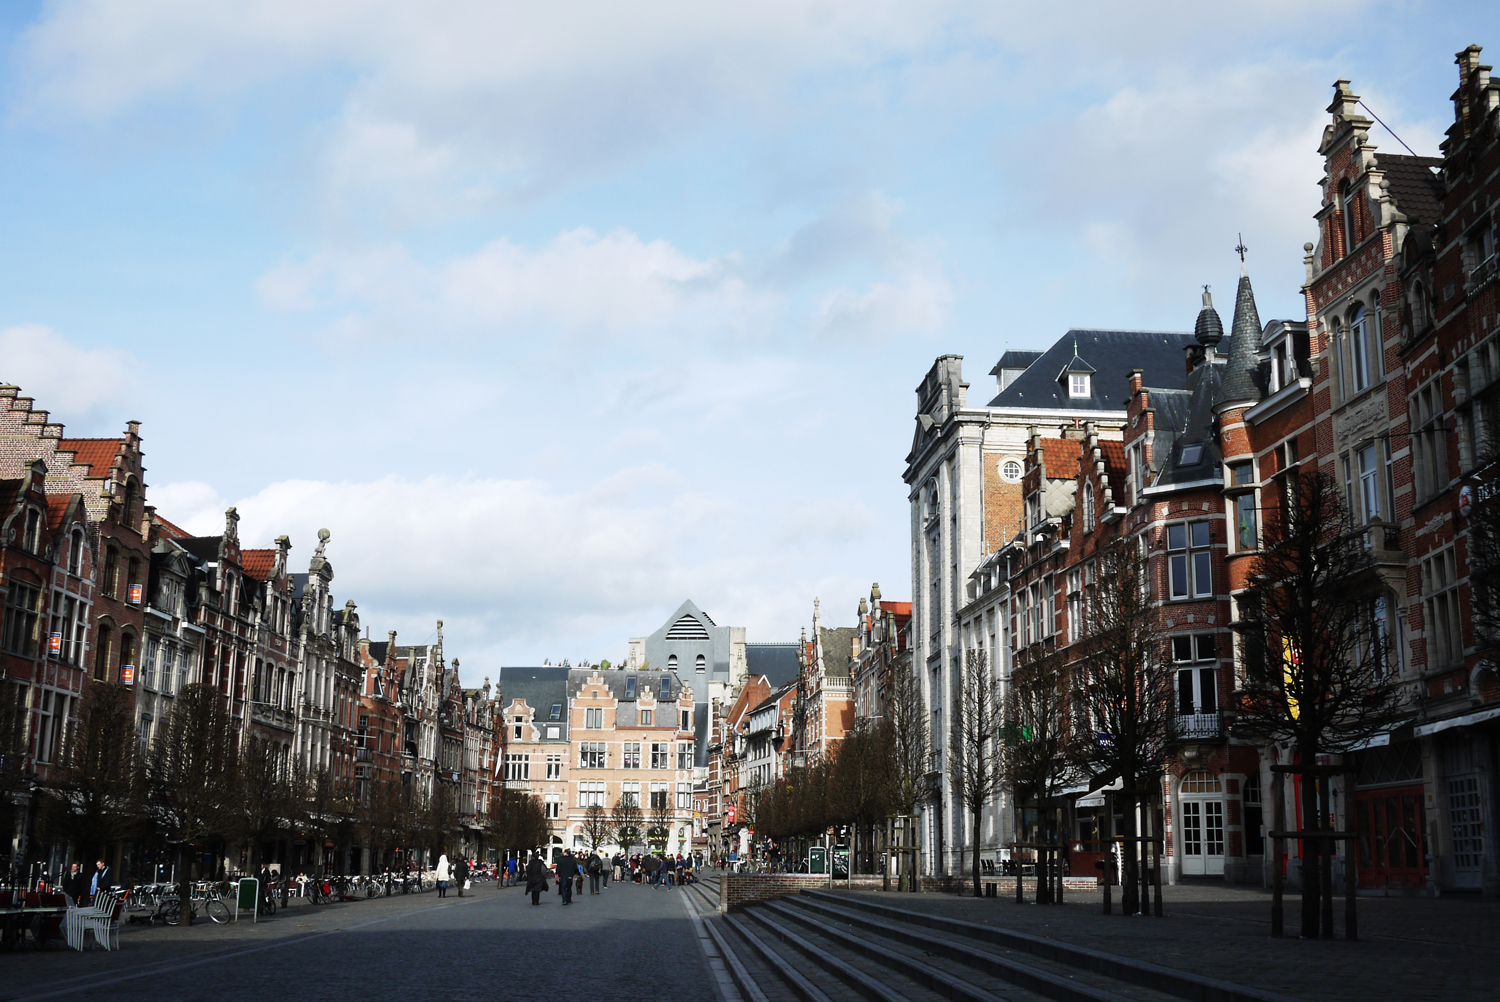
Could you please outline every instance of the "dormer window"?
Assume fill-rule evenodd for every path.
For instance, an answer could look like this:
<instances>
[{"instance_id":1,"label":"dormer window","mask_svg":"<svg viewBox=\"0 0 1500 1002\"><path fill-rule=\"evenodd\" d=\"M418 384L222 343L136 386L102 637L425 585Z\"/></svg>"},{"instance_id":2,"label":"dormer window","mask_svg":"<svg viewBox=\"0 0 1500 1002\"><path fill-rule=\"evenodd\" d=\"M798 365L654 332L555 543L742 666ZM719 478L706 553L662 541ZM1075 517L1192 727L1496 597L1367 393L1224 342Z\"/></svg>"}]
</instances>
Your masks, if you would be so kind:
<instances>
[{"instance_id":1,"label":"dormer window","mask_svg":"<svg viewBox=\"0 0 1500 1002\"><path fill-rule=\"evenodd\" d=\"M1069 375L1069 398L1087 398L1091 396L1090 376L1086 374L1074 373Z\"/></svg>"}]
</instances>

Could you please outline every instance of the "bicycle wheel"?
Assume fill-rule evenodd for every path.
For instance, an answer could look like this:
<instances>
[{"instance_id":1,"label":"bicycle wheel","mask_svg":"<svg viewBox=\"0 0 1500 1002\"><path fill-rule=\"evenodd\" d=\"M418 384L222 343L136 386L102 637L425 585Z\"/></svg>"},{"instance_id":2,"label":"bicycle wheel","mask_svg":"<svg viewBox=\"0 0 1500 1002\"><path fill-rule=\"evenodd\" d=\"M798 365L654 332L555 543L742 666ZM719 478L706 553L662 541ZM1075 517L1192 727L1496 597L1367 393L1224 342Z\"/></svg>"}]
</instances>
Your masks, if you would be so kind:
<instances>
[{"instance_id":1,"label":"bicycle wheel","mask_svg":"<svg viewBox=\"0 0 1500 1002\"><path fill-rule=\"evenodd\" d=\"M365 893L367 898L375 898L379 893L381 888L379 884L373 880L365 884Z\"/></svg>"},{"instance_id":2,"label":"bicycle wheel","mask_svg":"<svg viewBox=\"0 0 1500 1002\"><path fill-rule=\"evenodd\" d=\"M274 897L265 897L261 903L261 914L266 917L270 917L274 916L277 910L277 904Z\"/></svg>"},{"instance_id":3,"label":"bicycle wheel","mask_svg":"<svg viewBox=\"0 0 1500 1002\"><path fill-rule=\"evenodd\" d=\"M174 899L162 902L159 909L158 914L164 923L175 926L179 923L180 915L180 911L179 902Z\"/></svg>"},{"instance_id":4,"label":"bicycle wheel","mask_svg":"<svg viewBox=\"0 0 1500 1002\"><path fill-rule=\"evenodd\" d=\"M224 924L231 920L232 914L229 908L221 898L210 898L205 903L205 910L209 918L217 924Z\"/></svg>"}]
</instances>

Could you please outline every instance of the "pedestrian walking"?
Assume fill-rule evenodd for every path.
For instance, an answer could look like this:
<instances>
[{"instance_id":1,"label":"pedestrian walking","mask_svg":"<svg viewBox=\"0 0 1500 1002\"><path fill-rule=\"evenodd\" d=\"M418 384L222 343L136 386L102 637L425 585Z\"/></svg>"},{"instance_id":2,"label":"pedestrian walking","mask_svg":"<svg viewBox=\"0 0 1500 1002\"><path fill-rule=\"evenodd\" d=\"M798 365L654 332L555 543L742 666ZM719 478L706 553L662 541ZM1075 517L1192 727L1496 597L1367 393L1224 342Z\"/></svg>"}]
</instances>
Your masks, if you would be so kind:
<instances>
[{"instance_id":1,"label":"pedestrian walking","mask_svg":"<svg viewBox=\"0 0 1500 1002\"><path fill-rule=\"evenodd\" d=\"M451 874L449 860L445 853L439 857L436 869L436 879L439 899L446 897L446 891Z\"/></svg>"},{"instance_id":2,"label":"pedestrian walking","mask_svg":"<svg viewBox=\"0 0 1500 1002\"><path fill-rule=\"evenodd\" d=\"M601 873L603 886L608 887L614 868L614 862L612 857L603 857L601 860Z\"/></svg>"},{"instance_id":3,"label":"pedestrian walking","mask_svg":"<svg viewBox=\"0 0 1500 1002\"><path fill-rule=\"evenodd\" d=\"M548 869L538 854L533 853L526 868L525 874L526 878L525 891L531 895L533 905L538 905L540 895L545 892L549 877Z\"/></svg>"},{"instance_id":4,"label":"pedestrian walking","mask_svg":"<svg viewBox=\"0 0 1500 1002\"><path fill-rule=\"evenodd\" d=\"M89 876L82 871L80 862L72 862L68 874L62 879L61 886L62 890L72 904L80 906L85 904L89 891Z\"/></svg>"},{"instance_id":5,"label":"pedestrian walking","mask_svg":"<svg viewBox=\"0 0 1500 1002\"><path fill-rule=\"evenodd\" d=\"M107 891L112 881L112 874L111 870L104 860L100 859L96 864L96 871L93 875L89 890L91 898L96 898L101 891Z\"/></svg>"},{"instance_id":6,"label":"pedestrian walking","mask_svg":"<svg viewBox=\"0 0 1500 1002\"><path fill-rule=\"evenodd\" d=\"M559 892L563 898L562 905L568 905L572 904L573 884L574 879L578 874L578 864L570 849L565 849L562 857L557 866L557 875L559 883Z\"/></svg>"},{"instance_id":7,"label":"pedestrian walking","mask_svg":"<svg viewBox=\"0 0 1500 1002\"><path fill-rule=\"evenodd\" d=\"M597 853L591 853L585 868L589 878L590 895L596 895L600 893L600 885L603 869L603 865Z\"/></svg>"},{"instance_id":8,"label":"pedestrian walking","mask_svg":"<svg viewBox=\"0 0 1500 1002\"><path fill-rule=\"evenodd\" d=\"M457 884L458 893L458 897L462 898L468 885L470 871L470 867L467 859L462 858L458 861L455 871L455 880Z\"/></svg>"}]
</instances>

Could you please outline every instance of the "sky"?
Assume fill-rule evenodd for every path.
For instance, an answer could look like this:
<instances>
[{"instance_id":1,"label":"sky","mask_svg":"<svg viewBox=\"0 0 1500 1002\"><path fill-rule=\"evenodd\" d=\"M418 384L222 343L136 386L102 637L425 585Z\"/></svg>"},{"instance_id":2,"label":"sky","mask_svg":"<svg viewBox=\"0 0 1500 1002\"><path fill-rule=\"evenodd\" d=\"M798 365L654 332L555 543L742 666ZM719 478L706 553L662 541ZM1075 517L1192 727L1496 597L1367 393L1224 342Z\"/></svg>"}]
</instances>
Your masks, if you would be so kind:
<instances>
[{"instance_id":1,"label":"sky","mask_svg":"<svg viewBox=\"0 0 1500 1002\"><path fill-rule=\"evenodd\" d=\"M1500 14L1484 2L1012 3L763 0L754 4L353 0L11 0L0 14L0 372L76 436L110 436L141 420L150 504L189 531L217 534L233 504L246 547L289 534L300 566L327 527L337 605L352 598L374 636L424 643L443 619L446 649L474 684L503 666L619 658L687 598L754 641L794 641L820 598L825 625L850 625L873 581L888 600L910 597L909 507L901 476L915 421L915 389L937 355L962 354L973 403L993 395L992 365L1007 348L1044 349L1072 327L1190 331L1204 283L1231 295L1242 235L1262 317L1301 317L1302 244L1313 239L1325 111L1339 77L1415 152L1433 156L1450 119L1456 51L1474 42L1500 53ZM1380 129L1377 148L1405 152Z\"/></svg>"}]
</instances>

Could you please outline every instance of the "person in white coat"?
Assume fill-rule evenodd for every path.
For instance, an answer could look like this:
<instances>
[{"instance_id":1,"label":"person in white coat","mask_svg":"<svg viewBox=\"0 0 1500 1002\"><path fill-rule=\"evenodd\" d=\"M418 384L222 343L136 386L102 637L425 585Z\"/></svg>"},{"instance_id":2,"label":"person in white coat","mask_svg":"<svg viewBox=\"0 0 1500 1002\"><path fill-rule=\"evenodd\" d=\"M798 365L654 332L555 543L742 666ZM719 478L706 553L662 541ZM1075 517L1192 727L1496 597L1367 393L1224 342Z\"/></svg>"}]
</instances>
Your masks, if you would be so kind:
<instances>
[{"instance_id":1,"label":"person in white coat","mask_svg":"<svg viewBox=\"0 0 1500 1002\"><path fill-rule=\"evenodd\" d=\"M441 854L436 867L436 879L439 898L446 898L446 891L451 875L451 870L447 854Z\"/></svg>"}]
</instances>

